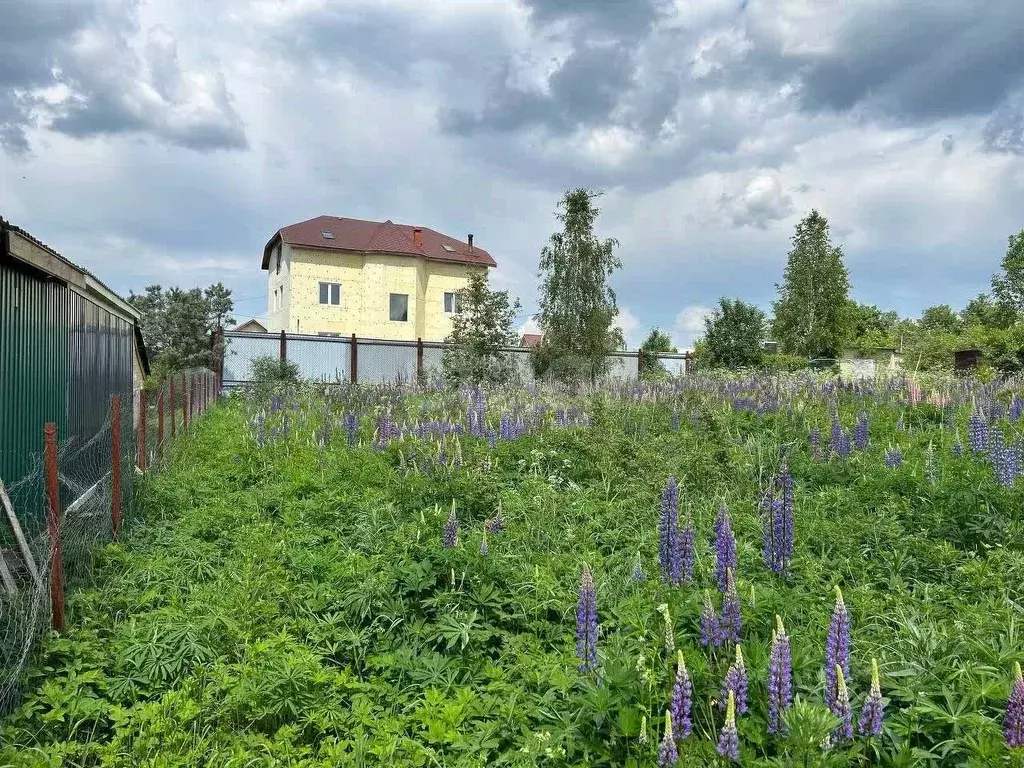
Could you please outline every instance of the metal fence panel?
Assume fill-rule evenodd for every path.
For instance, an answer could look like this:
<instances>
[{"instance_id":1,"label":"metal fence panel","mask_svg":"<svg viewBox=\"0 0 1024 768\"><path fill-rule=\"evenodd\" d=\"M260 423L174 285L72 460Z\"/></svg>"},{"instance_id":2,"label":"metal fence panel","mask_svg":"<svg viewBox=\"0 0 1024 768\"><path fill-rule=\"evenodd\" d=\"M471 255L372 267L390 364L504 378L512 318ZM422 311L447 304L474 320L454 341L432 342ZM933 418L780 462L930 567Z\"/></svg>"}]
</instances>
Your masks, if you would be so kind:
<instances>
[{"instance_id":1,"label":"metal fence panel","mask_svg":"<svg viewBox=\"0 0 1024 768\"><path fill-rule=\"evenodd\" d=\"M268 356L279 357L279 339L276 335L224 332L225 348L223 366L223 381L225 388L252 380L252 364L255 359Z\"/></svg>"},{"instance_id":2,"label":"metal fence panel","mask_svg":"<svg viewBox=\"0 0 1024 768\"><path fill-rule=\"evenodd\" d=\"M611 355L606 358L607 368L605 375L605 380L624 380L636 377L637 373L637 357L634 355Z\"/></svg>"},{"instance_id":3,"label":"metal fence panel","mask_svg":"<svg viewBox=\"0 0 1024 768\"><path fill-rule=\"evenodd\" d=\"M443 345L429 345L425 344L423 351L423 368L425 376L429 379L442 374L442 368L444 348Z\"/></svg>"},{"instance_id":4,"label":"metal fence panel","mask_svg":"<svg viewBox=\"0 0 1024 768\"><path fill-rule=\"evenodd\" d=\"M374 341L359 340L357 344L357 383L406 382L416 381L417 347L415 342L401 344L394 342L384 344Z\"/></svg>"},{"instance_id":5,"label":"metal fence panel","mask_svg":"<svg viewBox=\"0 0 1024 768\"><path fill-rule=\"evenodd\" d=\"M331 382L350 381L351 341L343 338L324 337L316 338L288 339L286 352L288 360L296 364L301 378L309 380ZM363 361L359 361L360 368Z\"/></svg>"},{"instance_id":6,"label":"metal fence panel","mask_svg":"<svg viewBox=\"0 0 1024 768\"><path fill-rule=\"evenodd\" d=\"M673 354L662 354L656 355L656 359L669 374L675 376L687 374L686 365L687 359L685 355Z\"/></svg>"}]
</instances>

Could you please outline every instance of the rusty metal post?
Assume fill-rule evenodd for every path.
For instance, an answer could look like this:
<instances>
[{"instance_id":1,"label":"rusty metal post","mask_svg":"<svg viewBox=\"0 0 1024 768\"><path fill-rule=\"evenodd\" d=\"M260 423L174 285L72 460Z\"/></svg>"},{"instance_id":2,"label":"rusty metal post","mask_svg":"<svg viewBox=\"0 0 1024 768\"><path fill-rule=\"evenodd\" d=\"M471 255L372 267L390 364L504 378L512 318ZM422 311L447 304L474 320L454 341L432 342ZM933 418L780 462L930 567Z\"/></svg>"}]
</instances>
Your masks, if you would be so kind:
<instances>
[{"instance_id":1,"label":"rusty metal post","mask_svg":"<svg viewBox=\"0 0 1024 768\"><path fill-rule=\"evenodd\" d=\"M186 376L183 372L181 386L182 398L182 407L181 405L183 422L182 429L183 433L187 431L189 418L188 407L189 403L188 388L186 382Z\"/></svg>"},{"instance_id":2,"label":"rusty metal post","mask_svg":"<svg viewBox=\"0 0 1024 768\"><path fill-rule=\"evenodd\" d=\"M148 408L146 391L140 389L139 396L139 418L137 444L138 446L138 458L137 463L140 470L144 472L146 470L147 450L146 440L147 426L147 412Z\"/></svg>"},{"instance_id":3,"label":"rusty metal post","mask_svg":"<svg viewBox=\"0 0 1024 768\"><path fill-rule=\"evenodd\" d=\"M158 423L156 451L158 461L162 461L164 447L165 433L164 394L161 387L161 391L158 397L157 409Z\"/></svg>"},{"instance_id":4,"label":"rusty metal post","mask_svg":"<svg viewBox=\"0 0 1024 768\"><path fill-rule=\"evenodd\" d=\"M350 380L352 384L357 383L357 366L358 358L357 347L358 345L356 335L354 332L351 337L350 348Z\"/></svg>"},{"instance_id":5,"label":"rusty metal post","mask_svg":"<svg viewBox=\"0 0 1024 768\"><path fill-rule=\"evenodd\" d=\"M225 349L223 331L223 327L218 326L215 333L214 368L214 372L215 376L213 392L214 399L219 398L221 392L223 381L223 368L225 353Z\"/></svg>"},{"instance_id":6,"label":"rusty metal post","mask_svg":"<svg viewBox=\"0 0 1024 768\"><path fill-rule=\"evenodd\" d=\"M114 395L112 398L111 413L112 453L111 482L112 504L111 514L113 539L118 540L121 518L121 405L119 395Z\"/></svg>"},{"instance_id":7,"label":"rusty metal post","mask_svg":"<svg viewBox=\"0 0 1024 768\"><path fill-rule=\"evenodd\" d=\"M638 379L643 371L644 356L644 352L642 348L639 348L637 354L637 373Z\"/></svg>"},{"instance_id":8,"label":"rusty metal post","mask_svg":"<svg viewBox=\"0 0 1024 768\"><path fill-rule=\"evenodd\" d=\"M424 369L423 365L424 357L424 346L422 338L417 338L417 347L416 370L417 381L421 380L424 374Z\"/></svg>"},{"instance_id":9,"label":"rusty metal post","mask_svg":"<svg viewBox=\"0 0 1024 768\"><path fill-rule=\"evenodd\" d=\"M61 507L58 472L57 427L53 422L44 425L44 462L45 484L49 507L48 522L48 530L50 538L52 628L57 631L62 631L65 626L64 595L60 520L61 516Z\"/></svg>"},{"instance_id":10,"label":"rusty metal post","mask_svg":"<svg viewBox=\"0 0 1024 768\"><path fill-rule=\"evenodd\" d=\"M287 338L285 330L282 329L280 332L279 353L279 357L282 362L287 360Z\"/></svg>"},{"instance_id":11,"label":"rusty metal post","mask_svg":"<svg viewBox=\"0 0 1024 768\"><path fill-rule=\"evenodd\" d=\"M170 401L169 405L170 425L170 435L172 440L174 439L176 431L176 417L175 394L175 380L173 374L169 380L169 397Z\"/></svg>"}]
</instances>

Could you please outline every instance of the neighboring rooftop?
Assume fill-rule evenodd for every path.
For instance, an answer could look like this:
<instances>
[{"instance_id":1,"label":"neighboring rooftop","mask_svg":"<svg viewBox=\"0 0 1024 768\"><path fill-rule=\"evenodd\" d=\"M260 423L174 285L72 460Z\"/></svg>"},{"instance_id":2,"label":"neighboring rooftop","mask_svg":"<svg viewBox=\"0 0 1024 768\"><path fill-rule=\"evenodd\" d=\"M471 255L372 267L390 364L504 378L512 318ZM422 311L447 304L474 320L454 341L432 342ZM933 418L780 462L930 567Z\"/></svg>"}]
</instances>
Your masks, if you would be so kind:
<instances>
[{"instance_id":1,"label":"neighboring rooftop","mask_svg":"<svg viewBox=\"0 0 1024 768\"><path fill-rule=\"evenodd\" d=\"M279 241L293 246L350 252L384 253L420 257L436 261L493 267L498 265L488 252L474 245L472 234L464 242L428 228L395 223L390 220L378 222L329 216L325 215L281 228L270 239L264 248L262 269L269 269L271 253Z\"/></svg>"},{"instance_id":2,"label":"neighboring rooftop","mask_svg":"<svg viewBox=\"0 0 1024 768\"><path fill-rule=\"evenodd\" d=\"M539 346L543 339L543 334L524 334L521 339L520 346L522 347L533 348Z\"/></svg>"}]
</instances>

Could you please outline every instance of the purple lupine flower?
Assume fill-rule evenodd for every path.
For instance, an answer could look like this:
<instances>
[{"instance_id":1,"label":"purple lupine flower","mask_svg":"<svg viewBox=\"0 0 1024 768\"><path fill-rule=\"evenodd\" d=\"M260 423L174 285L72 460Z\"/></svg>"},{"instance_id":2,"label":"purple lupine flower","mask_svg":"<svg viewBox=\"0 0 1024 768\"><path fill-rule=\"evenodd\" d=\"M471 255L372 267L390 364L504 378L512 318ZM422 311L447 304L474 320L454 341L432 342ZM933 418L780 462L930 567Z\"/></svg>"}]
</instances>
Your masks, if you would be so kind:
<instances>
[{"instance_id":1,"label":"purple lupine flower","mask_svg":"<svg viewBox=\"0 0 1024 768\"><path fill-rule=\"evenodd\" d=\"M848 690L842 668L837 664L834 669L835 689L830 697L831 701L828 709L841 721L839 726L834 730L832 735L833 743L847 741L853 738L852 712Z\"/></svg>"},{"instance_id":2,"label":"purple lupine flower","mask_svg":"<svg viewBox=\"0 0 1024 768\"><path fill-rule=\"evenodd\" d=\"M1020 663L1016 661L1014 671L1014 677L1010 695L1007 702L1003 726L1004 737L1009 748L1024 748L1024 678L1022 674Z\"/></svg>"},{"instance_id":3,"label":"purple lupine flower","mask_svg":"<svg viewBox=\"0 0 1024 768\"><path fill-rule=\"evenodd\" d=\"M731 520L726 506L722 503L715 524L716 538L715 543L716 565L716 580L720 591L725 592L727 584L727 571L731 569L734 573L737 568L737 559L736 544L731 525Z\"/></svg>"},{"instance_id":4,"label":"purple lupine flower","mask_svg":"<svg viewBox=\"0 0 1024 768\"><path fill-rule=\"evenodd\" d=\"M933 445L930 442L925 454L925 476L931 485L935 485L938 480L938 468Z\"/></svg>"},{"instance_id":5,"label":"purple lupine flower","mask_svg":"<svg viewBox=\"0 0 1024 768\"><path fill-rule=\"evenodd\" d=\"M680 581L680 555L678 537L678 487L674 477L670 477L663 493L661 509L659 548L659 558L663 582L678 585Z\"/></svg>"},{"instance_id":6,"label":"purple lupine flower","mask_svg":"<svg viewBox=\"0 0 1024 768\"><path fill-rule=\"evenodd\" d=\"M857 450L863 450L868 447L869 437L868 415L862 411L858 416L854 434L854 445Z\"/></svg>"},{"instance_id":7,"label":"purple lupine flower","mask_svg":"<svg viewBox=\"0 0 1024 768\"><path fill-rule=\"evenodd\" d=\"M740 603L732 570L727 568L727 584L723 601L721 617L717 627L719 640L715 645L720 645L727 642L739 643L741 632L741 612Z\"/></svg>"},{"instance_id":8,"label":"purple lupine flower","mask_svg":"<svg viewBox=\"0 0 1024 768\"><path fill-rule=\"evenodd\" d=\"M597 634L598 630L596 604L596 590L591 572L588 565L584 564L580 583L577 612L577 638L576 653L580 663L580 671L584 673L594 672L597 667Z\"/></svg>"},{"instance_id":9,"label":"purple lupine flower","mask_svg":"<svg viewBox=\"0 0 1024 768\"><path fill-rule=\"evenodd\" d=\"M770 493L766 498L767 519L764 524L764 559L766 567L777 573L786 572L792 557L794 545L794 507L792 479L787 464L784 464L776 480L779 495L777 499Z\"/></svg>"},{"instance_id":10,"label":"purple lupine flower","mask_svg":"<svg viewBox=\"0 0 1024 768\"><path fill-rule=\"evenodd\" d=\"M693 582L695 555L695 534L693 520L688 517L686 525L678 536L679 548L678 560L681 573L681 578L684 583L689 584Z\"/></svg>"},{"instance_id":11,"label":"purple lupine flower","mask_svg":"<svg viewBox=\"0 0 1024 768\"><path fill-rule=\"evenodd\" d=\"M487 538L487 531L485 526L479 550L479 554L484 557L487 557L489 554L489 548Z\"/></svg>"},{"instance_id":12,"label":"purple lupine flower","mask_svg":"<svg viewBox=\"0 0 1024 768\"><path fill-rule=\"evenodd\" d=\"M348 412L345 417L344 424L347 435L348 446L354 446L356 441L357 425L357 418L355 412Z\"/></svg>"},{"instance_id":13,"label":"purple lupine flower","mask_svg":"<svg viewBox=\"0 0 1024 768\"><path fill-rule=\"evenodd\" d=\"M719 643L718 617L711 599L710 591L705 590L702 610L700 618L700 642L703 647L718 647Z\"/></svg>"},{"instance_id":14,"label":"purple lupine flower","mask_svg":"<svg viewBox=\"0 0 1024 768\"><path fill-rule=\"evenodd\" d=\"M442 540L444 548L452 548L456 547L458 540L459 526L454 503L452 509L444 527Z\"/></svg>"},{"instance_id":15,"label":"purple lupine flower","mask_svg":"<svg viewBox=\"0 0 1024 768\"><path fill-rule=\"evenodd\" d=\"M768 714L768 733L785 734L784 712L792 706L792 666L790 645L781 618L776 615L776 627L773 631L773 638L770 654L768 674L768 693L769 697Z\"/></svg>"},{"instance_id":16,"label":"purple lupine flower","mask_svg":"<svg viewBox=\"0 0 1024 768\"><path fill-rule=\"evenodd\" d=\"M736 709L738 714L744 714L748 711L747 704L748 678L742 654L741 646L737 643L735 660L728 670L724 680L721 695L718 702L719 708L724 708L729 692L734 692Z\"/></svg>"},{"instance_id":17,"label":"purple lupine flower","mask_svg":"<svg viewBox=\"0 0 1024 768\"><path fill-rule=\"evenodd\" d=\"M821 446L820 448L821 438L819 427L815 426L810 430L809 439L812 459L816 461L821 458Z\"/></svg>"},{"instance_id":18,"label":"purple lupine flower","mask_svg":"<svg viewBox=\"0 0 1024 768\"><path fill-rule=\"evenodd\" d=\"M902 414L898 420L895 427L897 431L904 431L905 429L904 420Z\"/></svg>"},{"instance_id":19,"label":"purple lupine flower","mask_svg":"<svg viewBox=\"0 0 1024 768\"><path fill-rule=\"evenodd\" d=\"M842 456L841 448L843 443L843 439L844 435L841 424L837 416L833 416L831 425L830 444L830 450L834 453Z\"/></svg>"},{"instance_id":20,"label":"purple lupine flower","mask_svg":"<svg viewBox=\"0 0 1024 768\"><path fill-rule=\"evenodd\" d=\"M486 527L489 533L498 533L503 530L505 523L500 506L499 508L493 517L487 522Z\"/></svg>"},{"instance_id":21,"label":"purple lupine flower","mask_svg":"<svg viewBox=\"0 0 1024 768\"><path fill-rule=\"evenodd\" d=\"M665 728L662 740L659 747L659 757L658 764L659 768L669 768L677 763L678 759L678 752L673 732L670 710L666 710L665 715Z\"/></svg>"},{"instance_id":22,"label":"purple lupine flower","mask_svg":"<svg viewBox=\"0 0 1024 768\"><path fill-rule=\"evenodd\" d=\"M960 458L963 454L963 445L958 433L952 445L952 451L955 457Z\"/></svg>"},{"instance_id":23,"label":"purple lupine flower","mask_svg":"<svg viewBox=\"0 0 1024 768\"><path fill-rule=\"evenodd\" d=\"M825 658L826 702L834 712L834 695L837 689L835 670L839 667L847 677L849 673L850 641L850 620L840 587L836 586L835 590L836 600L826 640Z\"/></svg>"},{"instance_id":24,"label":"purple lupine flower","mask_svg":"<svg viewBox=\"0 0 1024 768\"><path fill-rule=\"evenodd\" d=\"M903 463L903 454L901 449L898 445L887 450L884 460L885 467L889 469L895 469L901 467Z\"/></svg>"},{"instance_id":25,"label":"purple lupine flower","mask_svg":"<svg viewBox=\"0 0 1024 768\"><path fill-rule=\"evenodd\" d=\"M716 749L718 755L735 762L739 762L739 742L735 716L735 696L733 691L729 691L727 701L726 719L721 731Z\"/></svg>"},{"instance_id":26,"label":"purple lupine flower","mask_svg":"<svg viewBox=\"0 0 1024 768\"><path fill-rule=\"evenodd\" d=\"M638 552L633 567L631 576L634 582L642 582L646 580L647 576L646 572L643 567L640 555Z\"/></svg>"},{"instance_id":27,"label":"purple lupine flower","mask_svg":"<svg viewBox=\"0 0 1024 768\"><path fill-rule=\"evenodd\" d=\"M671 707L671 721L676 741L680 742L689 736L692 731L691 709L692 705L692 683L684 659L683 654L680 649L677 653L677 667L674 685L672 690Z\"/></svg>"},{"instance_id":28,"label":"purple lupine flower","mask_svg":"<svg viewBox=\"0 0 1024 768\"><path fill-rule=\"evenodd\" d=\"M851 442L849 434L844 431L839 434L837 443L834 449L838 458L845 459L851 455Z\"/></svg>"},{"instance_id":29,"label":"purple lupine flower","mask_svg":"<svg viewBox=\"0 0 1024 768\"><path fill-rule=\"evenodd\" d=\"M976 453L982 453L987 446L988 434L987 424L984 417L979 413L975 412L969 417L968 424L968 437L971 450Z\"/></svg>"},{"instance_id":30,"label":"purple lupine flower","mask_svg":"<svg viewBox=\"0 0 1024 768\"><path fill-rule=\"evenodd\" d=\"M860 714L858 725L858 730L862 735L875 736L881 735L884 712L884 704L881 694L877 660L872 658L872 675L871 686Z\"/></svg>"},{"instance_id":31,"label":"purple lupine flower","mask_svg":"<svg viewBox=\"0 0 1024 768\"><path fill-rule=\"evenodd\" d=\"M1022 414L1024 414L1024 399L1022 399L1018 396L1014 395L1011 402L1009 412L1009 418L1012 423L1015 423L1020 420Z\"/></svg>"}]
</instances>

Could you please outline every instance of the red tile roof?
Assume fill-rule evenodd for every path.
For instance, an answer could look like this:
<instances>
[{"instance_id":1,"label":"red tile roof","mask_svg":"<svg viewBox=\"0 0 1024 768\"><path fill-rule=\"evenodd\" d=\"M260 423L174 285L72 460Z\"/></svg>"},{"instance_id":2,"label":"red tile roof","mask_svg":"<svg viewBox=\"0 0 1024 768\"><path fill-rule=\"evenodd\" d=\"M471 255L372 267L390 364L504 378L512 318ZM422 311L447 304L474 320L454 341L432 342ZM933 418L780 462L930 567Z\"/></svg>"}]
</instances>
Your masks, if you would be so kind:
<instances>
[{"instance_id":1,"label":"red tile roof","mask_svg":"<svg viewBox=\"0 0 1024 768\"><path fill-rule=\"evenodd\" d=\"M329 216L321 216L282 228L268 241L264 249L262 269L269 269L271 252L279 240L293 246L352 252L374 252L423 257L429 260L495 267L496 263L487 251L443 234L428 228L397 224L391 221L377 222ZM419 247L414 242L414 229L421 229L422 237ZM321 232L330 232L334 238L324 238ZM444 245L448 245L453 251L445 250Z\"/></svg>"},{"instance_id":2,"label":"red tile roof","mask_svg":"<svg viewBox=\"0 0 1024 768\"><path fill-rule=\"evenodd\" d=\"M521 347L536 347L543 341L543 335L539 334L523 334L520 344Z\"/></svg>"}]
</instances>

